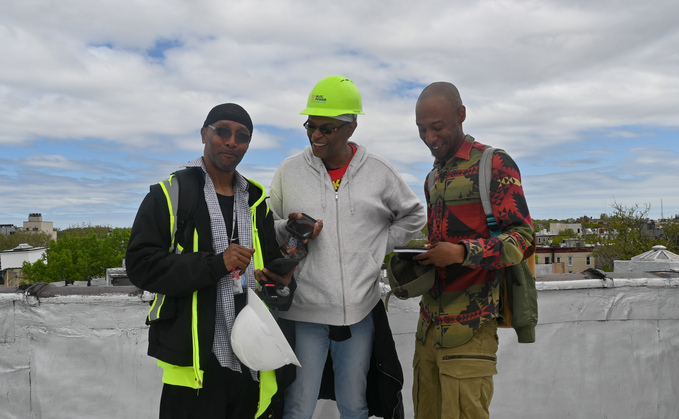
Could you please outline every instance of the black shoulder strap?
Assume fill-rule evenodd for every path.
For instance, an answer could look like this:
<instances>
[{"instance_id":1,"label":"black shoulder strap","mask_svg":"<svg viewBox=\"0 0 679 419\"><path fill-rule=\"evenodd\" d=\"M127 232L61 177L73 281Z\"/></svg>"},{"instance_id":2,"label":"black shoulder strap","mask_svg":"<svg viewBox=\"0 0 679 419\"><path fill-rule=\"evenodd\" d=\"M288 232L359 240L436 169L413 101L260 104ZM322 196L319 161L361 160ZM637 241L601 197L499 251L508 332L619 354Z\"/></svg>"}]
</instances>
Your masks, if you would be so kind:
<instances>
[{"instance_id":1,"label":"black shoulder strap","mask_svg":"<svg viewBox=\"0 0 679 419\"><path fill-rule=\"evenodd\" d=\"M200 175L200 171L193 168L185 168L174 173L179 185L179 197L176 217L177 231L181 231L188 220L192 218L195 211L197 200L199 196L199 191L201 184L199 177Z\"/></svg>"}]
</instances>

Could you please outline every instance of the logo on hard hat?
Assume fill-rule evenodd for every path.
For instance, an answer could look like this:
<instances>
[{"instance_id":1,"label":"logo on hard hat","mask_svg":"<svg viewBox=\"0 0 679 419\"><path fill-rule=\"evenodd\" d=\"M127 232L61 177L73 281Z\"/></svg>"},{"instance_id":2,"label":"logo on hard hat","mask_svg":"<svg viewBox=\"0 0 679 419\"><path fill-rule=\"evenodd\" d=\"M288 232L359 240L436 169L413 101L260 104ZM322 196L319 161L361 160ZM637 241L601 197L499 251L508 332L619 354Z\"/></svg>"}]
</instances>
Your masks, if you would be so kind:
<instances>
[{"instance_id":1,"label":"logo on hard hat","mask_svg":"<svg viewBox=\"0 0 679 419\"><path fill-rule=\"evenodd\" d=\"M321 102L323 103L327 101L324 97L323 95L315 95L314 99L312 100L315 102Z\"/></svg>"}]
</instances>

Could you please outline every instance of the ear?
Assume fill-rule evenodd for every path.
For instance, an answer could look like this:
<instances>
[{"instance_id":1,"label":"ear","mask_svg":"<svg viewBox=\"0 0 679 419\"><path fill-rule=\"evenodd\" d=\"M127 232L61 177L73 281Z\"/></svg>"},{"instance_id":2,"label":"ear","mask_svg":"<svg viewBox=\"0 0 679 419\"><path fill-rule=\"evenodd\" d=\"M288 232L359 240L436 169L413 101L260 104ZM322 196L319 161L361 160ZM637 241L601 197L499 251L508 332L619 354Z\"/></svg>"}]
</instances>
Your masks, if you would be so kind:
<instances>
[{"instance_id":1,"label":"ear","mask_svg":"<svg viewBox=\"0 0 679 419\"><path fill-rule=\"evenodd\" d=\"M207 127L203 127L200 132L201 134L201 139L203 144L206 144L207 139L206 138L206 133Z\"/></svg>"},{"instance_id":2,"label":"ear","mask_svg":"<svg viewBox=\"0 0 679 419\"><path fill-rule=\"evenodd\" d=\"M354 121L350 123L347 128L348 128L349 131L348 136L349 139L353 134L354 132L357 127L357 121Z\"/></svg>"},{"instance_id":3,"label":"ear","mask_svg":"<svg viewBox=\"0 0 679 419\"><path fill-rule=\"evenodd\" d=\"M466 109L464 105L462 105L458 108L457 113L457 120L459 124L460 124L465 121L466 117Z\"/></svg>"}]
</instances>

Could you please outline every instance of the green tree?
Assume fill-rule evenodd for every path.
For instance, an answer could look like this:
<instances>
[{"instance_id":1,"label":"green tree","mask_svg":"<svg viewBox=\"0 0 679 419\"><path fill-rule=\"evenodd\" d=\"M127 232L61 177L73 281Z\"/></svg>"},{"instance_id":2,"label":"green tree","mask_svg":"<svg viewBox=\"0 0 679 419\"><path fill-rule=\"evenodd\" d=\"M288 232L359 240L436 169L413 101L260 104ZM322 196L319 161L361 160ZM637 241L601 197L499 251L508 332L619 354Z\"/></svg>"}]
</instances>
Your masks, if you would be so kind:
<instances>
[{"instance_id":1,"label":"green tree","mask_svg":"<svg viewBox=\"0 0 679 419\"><path fill-rule=\"evenodd\" d=\"M17 231L9 235L0 234L0 250L9 250L18 246L19 244L26 243L34 247L48 247L52 239L51 235L45 232L37 231Z\"/></svg>"},{"instance_id":2,"label":"green tree","mask_svg":"<svg viewBox=\"0 0 679 419\"><path fill-rule=\"evenodd\" d=\"M662 241L662 245L666 246L667 250L674 253L679 254L679 218L675 218L675 219L663 225L663 235L661 239Z\"/></svg>"},{"instance_id":3,"label":"green tree","mask_svg":"<svg viewBox=\"0 0 679 419\"><path fill-rule=\"evenodd\" d=\"M628 260L635 256L650 250L655 244L662 244L663 238L653 237L646 228L648 220L647 216L651 208L650 203L643 206L636 204L631 207L626 207L620 203L614 202L613 207L613 214L601 218L606 220L607 236L601 237L594 235L587 237L589 243L598 243L592 253L601 264L603 271L613 271L614 260Z\"/></svg>"},{"instance_id":4,"label":"green tree","mask_svg":"<svg viewBox=\"0 0 679 419\"><path fill-rule=\"evenodd\" d=\"M60 237L57 242L53 242L42 258L33 264L25 263L22 268L24 277L29 282L50 282L65 281L69 283L76 281L89 281L93 278L105 276L106 269L121 266L130 232L128 228L101 231L91 230L84 236L74 233Z\"/></svg>"},{"instance_id":5,"label":"green tree","mask_svg":"<svg viewBox=\"0 0 679 419\"><path fill-rule=\"evenodd\" d=\"M94 232L97 236L101 237L108 234L113 231L113 228L107 225L95 225L82 223L78 225L71 225L66 229L62 230L58 232L58 238L65 236L74 235L78 237L86 237L89 233Z\"/></svg>"},{"instance_id":6,"label":"green tree","mask_svg":"<svg viewBox=\"0 0 679 419\"><path fill-rule=\"evenodd\" d=\"M557 246L561 244L565 238L573 238L578 237L578 235L573 229L569 228L562 230L556 237L555 235L552 239L552 244L553 246Z\"/></svg>"}]
</instances>

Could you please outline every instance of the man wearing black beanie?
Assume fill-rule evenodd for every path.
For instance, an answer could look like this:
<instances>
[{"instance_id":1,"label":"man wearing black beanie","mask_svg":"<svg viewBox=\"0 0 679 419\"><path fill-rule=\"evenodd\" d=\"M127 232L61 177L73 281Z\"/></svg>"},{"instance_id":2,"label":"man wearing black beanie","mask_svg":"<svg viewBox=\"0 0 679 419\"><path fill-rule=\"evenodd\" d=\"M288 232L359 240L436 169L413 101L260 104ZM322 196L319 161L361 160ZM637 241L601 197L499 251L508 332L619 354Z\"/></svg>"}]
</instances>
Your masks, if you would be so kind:
<instances>
[{"instance_id":1,"label":"man wearing black beanie","mask_svg":"<svg viewBox=\"0 0 679 419\"><path fill-rule=\"evenodd\" d=\"M240 343L230 341L235 319L247 303L248 289L257 290L257 281L267 281L267 277L295 289L291 271L282 277L264 268L265 264L282 257L276 239L271 212L267 208L265 190L261 185L242 176L236 169L249 148L254 126L249 114L238 104L226 103L214 107L208 114L200 131L204 150L203 156L188 163L167 180L152 186L140 207L133 225L126 257L127 274L133 285L157 294L146 321L150 325L148 354L156 359L164 371L160 410L160 418L256 418L273 408L283 388L275 383L275 373L258 367L243 357ZM275 347L248 348L251 352L266 351L266 357L282 356L277 350L288 342L276 342Z\"/></svg>"}]
</instances>

